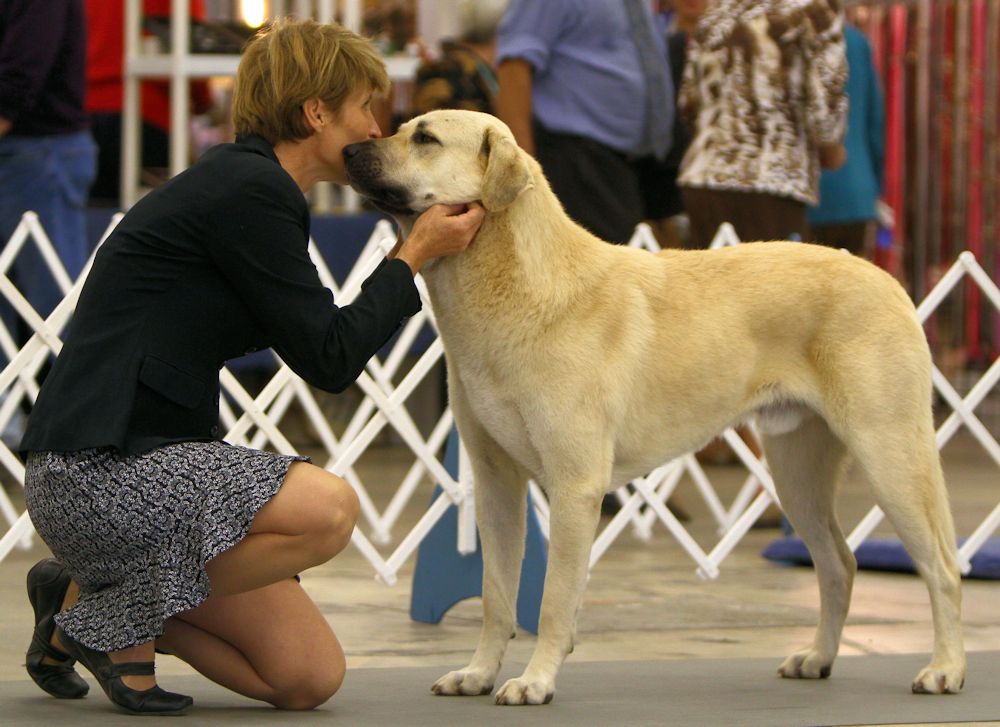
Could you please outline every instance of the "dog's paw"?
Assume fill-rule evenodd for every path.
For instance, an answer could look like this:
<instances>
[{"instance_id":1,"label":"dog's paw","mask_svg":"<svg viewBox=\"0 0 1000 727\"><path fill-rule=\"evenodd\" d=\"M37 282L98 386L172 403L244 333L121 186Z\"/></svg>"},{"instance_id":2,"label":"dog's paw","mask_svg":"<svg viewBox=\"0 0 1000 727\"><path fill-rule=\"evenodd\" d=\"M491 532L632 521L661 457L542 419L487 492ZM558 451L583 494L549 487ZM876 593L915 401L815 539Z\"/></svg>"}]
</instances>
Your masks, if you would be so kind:
<instances>
[{"instance_id":1,"label":"dog's paw","mask_svg":"<svg viewBox=\"0 0 1000 727\"><path fill-rule=\"evenodd\" d=\"M493 677L483 672L467 668L450 672L439 679L432 685L431 690L435 695L450 696L478 696L491 693L493 688Z\"/></svg>"},{"instance_id":2,"label":"dog's paw","mask_svg":"<svg viewBox=\"0 0 1000 727\"><path fill-rule=\"evenodd\" d=\"M815 679L826 678L830 676L833 658L812 649L808 649L791 654L778 669L778 674L785 678L792 678Z\"/></svg>"},{"instance_id":3,"label":"dog's paw","mask_svg":"<svg viewBox=\"0 0 1000 727\"><path fill-rule=\"evenodd\" d=\"M965 677L965 666L938 666L931 664L920 672L912 683L912 692L920 694L955 694L961 691L964 685Z\"/></svg>"},{"instance_id":4,"label":"dog's paw","mask_svg":"<svg viewBox=\"0 0 1000 727\"><path fill-rule=\"evenodd\" d=\"M496 704L501 705L548 704L553 698L555 689L553 682L542 680L531 680L522 677L508 680L496 694Z\"/></svg>"}]
</instances>

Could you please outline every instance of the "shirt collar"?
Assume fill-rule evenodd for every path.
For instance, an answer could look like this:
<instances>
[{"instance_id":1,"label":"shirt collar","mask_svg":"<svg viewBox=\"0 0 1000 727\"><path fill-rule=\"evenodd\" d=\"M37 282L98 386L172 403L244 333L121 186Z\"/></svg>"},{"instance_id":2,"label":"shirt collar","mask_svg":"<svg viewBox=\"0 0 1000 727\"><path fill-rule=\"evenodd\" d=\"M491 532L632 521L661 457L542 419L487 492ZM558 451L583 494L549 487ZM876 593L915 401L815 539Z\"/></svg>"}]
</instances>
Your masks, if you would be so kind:
<instances>
[{"instance_id":1,"label":"shirt collar","mask_svg":"<svg viewBox=\"0 0 1000 727\"><path fill-rule=\"evenodd\" d=\"M246 147L270 159L276 163L280 164L273 147L266 139L261 136L254 134L242 135L236 137L236 144Z\"/></svg>"}]
</instances>

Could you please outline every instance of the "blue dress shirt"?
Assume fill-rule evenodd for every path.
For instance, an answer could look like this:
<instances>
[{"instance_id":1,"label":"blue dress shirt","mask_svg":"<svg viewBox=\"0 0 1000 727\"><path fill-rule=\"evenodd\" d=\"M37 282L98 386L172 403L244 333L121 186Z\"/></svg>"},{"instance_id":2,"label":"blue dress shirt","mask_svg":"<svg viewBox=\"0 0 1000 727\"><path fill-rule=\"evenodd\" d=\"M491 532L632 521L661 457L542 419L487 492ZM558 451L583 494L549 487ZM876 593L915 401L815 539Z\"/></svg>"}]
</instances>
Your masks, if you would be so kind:
<instances>
[{"instance_id":1,"label":"blue dress shirt","mask_svg":"<svg viewBox=\"0 0 1000 727\"><path fill-rule=\"evenodd\" d=\"M497 62L514 58L522 59L533 65L533 114L549 130L588 137L624 153L645 154L651 151L642 148L645 125L645 80L623 3L617 0L513 0L498 29ZM662 32L654 32L669 81L670 74L665 39ZM662 109L671 122L665 127L672 128L674 109ZM647 6L650 24L654 22L651 9ZM667 98L673 98L673 89L668 89Z\"/></svg>"}]
</instances>

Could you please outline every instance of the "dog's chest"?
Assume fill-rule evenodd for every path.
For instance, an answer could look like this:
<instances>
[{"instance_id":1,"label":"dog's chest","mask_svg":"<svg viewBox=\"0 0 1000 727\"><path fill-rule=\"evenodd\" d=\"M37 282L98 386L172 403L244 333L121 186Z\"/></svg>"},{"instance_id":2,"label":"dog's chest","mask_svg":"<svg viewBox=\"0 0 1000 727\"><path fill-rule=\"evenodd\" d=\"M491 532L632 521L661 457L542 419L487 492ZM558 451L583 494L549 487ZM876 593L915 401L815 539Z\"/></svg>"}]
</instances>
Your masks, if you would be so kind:
<instances>
[{"instance_id":1,"label":"dog's chest","mask_svg":"<svg viewBox=\"0 0 1000 727\"><path fill-rule=\"evenodd\" d=\"M540 464L537 450L532 443L528 412L524 411L524 399L504 376L480 370L463 370L459 368L458 372L468 399L466 403L480 424L503 449L529 471L536 472Z\"/></svg>"},{"instance_id":2,"label":"dog's chest","mask_svg":"<svg viewBox=\"0 0 1000 727\"><path fill-rule=\"evenodd\" d=\"M530 471L537 471L540 458L531 440L529 425L533 413L525 408L538 401L537 392L525 391L524 370L535 362L533 346L527 343L523 323L511 318L505 306L498 302L496 296L486 296L492 303L484 299L482 287L463 285L456 267L441 265L427 280L440 334L445 346L449 368L461 382L461 390L466 406L474 415L477 421L506 452Z\"/></svg>"}]
</instances>

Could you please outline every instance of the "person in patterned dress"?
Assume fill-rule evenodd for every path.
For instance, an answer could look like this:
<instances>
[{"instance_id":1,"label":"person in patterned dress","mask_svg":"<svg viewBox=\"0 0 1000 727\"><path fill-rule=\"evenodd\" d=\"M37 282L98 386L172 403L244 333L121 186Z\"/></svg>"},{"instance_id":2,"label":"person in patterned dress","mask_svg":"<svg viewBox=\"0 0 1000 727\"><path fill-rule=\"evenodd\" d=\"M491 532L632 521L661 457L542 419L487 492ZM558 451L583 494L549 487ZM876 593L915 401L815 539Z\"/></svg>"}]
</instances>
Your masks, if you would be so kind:
<instances>
[{"instance_id":1,"label":"person in patterned dress","mask_svg":"<svg viewBox=\"0 0 1000 727\"><path fill-rule=\"evenodd\" d=\"M842 13L836 0L712 0L690 39L679 102L680 109L692 130L692 139L681 164L679 182L696 247L708 247L722 221L732 222L741 240L810 239L805 207L817 203L820 167L834 168L843 163L843 146L848 106L844 88L847 72Z\"/></svg>"},{"instance_id":2,"label":"person in patterned dress","mask_svg":"<svg viewBox=\"0 0 1000 727\"><path fill-rule=\"evenodd\" d=\"M38 532L56 556L32 567L27 582L37 624L25 661L30 675L47 693L66 698L83 697L88 688L73 668L74 659L91 670L112 702L127 713L176 715L189 709L193 700L156 686L153 650L174 654L215 682L246 696L286 709L313 709L338 691L346 669L343 652L329 624L296 580L298 572L328 561L348 544L358 515L358 498L346 481L299 458L228 445L219 438L219 369L230 359L269 345L308 383L333 392L350 386L374 354L421 304L412 278L428 259L464 251L483 220L482 206L433 207L418 218L410 236L395 247L349 306L337 307L308 256L309 212L304 195L317 181L347 182L344 158L351 144L381 135L371 112L372 96L388 90L386 69L370 42L336 25L282 20L254 37L243 52L234 87L235 144L222 144L132 207L97 253L64 343L32 410L20 448L26 459L26 507Z\"/></svg>"}]
</instances>

